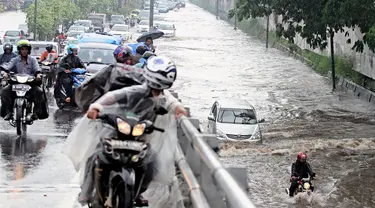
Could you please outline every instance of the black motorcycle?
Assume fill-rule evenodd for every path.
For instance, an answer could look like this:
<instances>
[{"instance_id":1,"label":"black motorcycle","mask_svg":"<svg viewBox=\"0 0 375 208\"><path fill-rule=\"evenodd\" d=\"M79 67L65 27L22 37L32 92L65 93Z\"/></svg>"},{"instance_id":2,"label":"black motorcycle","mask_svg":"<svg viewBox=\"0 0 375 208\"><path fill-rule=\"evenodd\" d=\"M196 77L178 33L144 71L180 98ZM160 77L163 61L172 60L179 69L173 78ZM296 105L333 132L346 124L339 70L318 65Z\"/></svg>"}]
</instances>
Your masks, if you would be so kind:
<instances>
[{"instance_id":1,"label":"black motorcycle","mask_svg":"<svg viewBox=\"0 0 375 208\"><path fill-rule=\"evenodd\" d=\"M32 112L32 106L33 108L32 102L29 102L30 99L28 91L31 89L31 85L35 79L35 77L30 75L22 74L18 74L10 73L10 83L12 87L12 91L16 92L16 98L14 104L14 116L10 122L12 126L16 127L17 131L17 135L25 138L27 130L27 125L31 125L33 123L26 120L26 116Z\"/></svg>"},{"instance_id":2,"label":"black motorcycle","mask_svg":"<svg viewBox=\"0 0 375 208\"><path fill-rule=\"evenodd\" d=\"M49 90L53 85L55 81L56 77L56 69L57 65L54 61L58 59L58 55L55 53L50 53L47 58L47 59L39 63L41 66L42 71L43 75L42 82L43 87L49 91Z\"/></svg>"},{"instance_id":3,"label":"black motorcycle","mask_svg":"<svg viewBox=\"0 0 375 208\"><path fill-rule=\"evenodd\" d=\"M133 208L135 199L138 195L144 176L141 176L139 185L136 188L135 181L135 173L134 169L140 167L149 150L149 144L144 139L143 135L150 134L154 131L164 132L164 130L154 126L152 121L156 116L156 114L165 114L166 110L162 108L156 110L156 104L152 98L147 98L140 102L133 110L123 113L123 115L115 114L103 114L99 115L99 119L101 119L104 126L103 130L106 134L101 133L101 151L98 156L99 161L95 163L94 171L95 179L95 190L89 203L89 207Z\"/></svg>"}]
</instances>

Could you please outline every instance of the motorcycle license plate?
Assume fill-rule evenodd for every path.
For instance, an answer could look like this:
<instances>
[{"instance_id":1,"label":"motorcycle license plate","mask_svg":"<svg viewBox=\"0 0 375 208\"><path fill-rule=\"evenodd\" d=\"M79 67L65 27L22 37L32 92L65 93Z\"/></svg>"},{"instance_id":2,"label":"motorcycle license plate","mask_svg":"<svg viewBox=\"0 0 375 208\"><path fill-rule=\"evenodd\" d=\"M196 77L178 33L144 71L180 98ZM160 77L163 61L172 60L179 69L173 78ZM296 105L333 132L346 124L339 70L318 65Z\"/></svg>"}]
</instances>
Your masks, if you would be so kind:
<instances>
[{"instance_id":1,"label":"motorcycle license plate","mask_svg":"<svg viewBox=\"0 0 375 208\"><path fill-rule=\"evenodd\" d=\"M28 91L31 87L29 85L21 84L14 84L16 85L12 85L12 91Z\"/></svg>"},{"instance_id":2,"label":"motorcycle license plate","mask_svg":"<svg viewBox=\"0 0 375 208\"><path fill-rule=\"evenodd\" d=\"M76 75L76 78L81 79L83 79L87 76L85 75Z\"/></svg>"},{"instance_id":3,"label":"motorcycle license plate","mask_svg":"<svg viewBox=\"0 0 375 208\"><path fill-rule=\"evenodd\" d=\"M127 150L142 151L145 147L145 143L136 141L127 141L111 140L111 145L112 149L120 149Z\"/></svg>"}]
</instances>

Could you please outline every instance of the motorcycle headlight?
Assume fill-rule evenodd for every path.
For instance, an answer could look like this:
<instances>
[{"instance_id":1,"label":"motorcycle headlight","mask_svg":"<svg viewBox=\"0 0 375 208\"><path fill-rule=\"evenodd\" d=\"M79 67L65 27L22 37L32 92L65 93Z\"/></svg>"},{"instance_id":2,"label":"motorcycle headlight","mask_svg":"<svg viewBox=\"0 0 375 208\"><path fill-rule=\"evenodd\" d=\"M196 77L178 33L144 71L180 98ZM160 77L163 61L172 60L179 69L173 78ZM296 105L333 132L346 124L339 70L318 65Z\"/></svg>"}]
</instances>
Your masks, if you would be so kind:
<instances>
[{"instance_id":1,"label":"motorcycle headlight","mask_svg":"<svg viewBox=\"0 0 375 208\"><path fill-rule=\"evenodd\" d=\"M117 118L117 124L118 130L122 133L126 135L129 135L131 130L131 129L130 125L126 122L119 118Z\"/></svg>"},{"instance_id":2,"label":"motorcycle headlight","mask_svg":"<svg viewBox=\"0 0 375 208\"><path fill-rule=\"evenodd\" d=\"M145 124L138 124L134 126L132 133L133 136L139 136L143 135L143 134L145 130L145 126L146 128Z\"/></svg>"},{"instance_id":3,"label":"motorcycle headlight","mask_svg":"<svg viewBox=\"0 0 375 208\"><path fill-rule=\"evenodd\" d=\"M28 77L26 76L17 76L16 78L17 82L22 83L26 83L28 81Z\"/></svg>"},{"instance_id":4,"label":"motorcycle headlight","mask_svg":"<svg viewBox=\"0 0 375 208\"><path fill-rule=\"evenodd\" d=\"M305 190L309 190L310 189L310 185L307 181L306 184L305 182L303 186Z\"/></svg>"}]
</instances>

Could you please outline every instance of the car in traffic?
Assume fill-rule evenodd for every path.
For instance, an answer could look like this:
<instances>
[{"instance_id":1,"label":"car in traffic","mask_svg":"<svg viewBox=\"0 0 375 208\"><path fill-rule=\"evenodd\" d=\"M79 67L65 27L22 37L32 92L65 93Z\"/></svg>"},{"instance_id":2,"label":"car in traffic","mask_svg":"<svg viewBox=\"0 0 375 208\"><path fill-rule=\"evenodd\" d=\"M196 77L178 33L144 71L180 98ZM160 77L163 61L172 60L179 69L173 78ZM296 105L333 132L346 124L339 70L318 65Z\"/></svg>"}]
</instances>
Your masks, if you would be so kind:
<instances>
[{"instance_id":1,"label":"car in traffic","mask_svg":"<svg viewBox=\"0 0 375 208\"><path fill-rule=\"evenodd\" d=\"M125 24L125 19L124 15L111 15L110 27L112 27L116 24Z\"/></svg>"},{"instance_id":2,"label":"car in traffic","mask_svg":"<svg viewBox=\"0 0 375 208\"><path fill-rule=\"evenodd\" d=\"M149 30L149 21L147 20L144 20L140 21L140 22L137 27L137 32L148 32Z\"/></svg>"},{"instance_id":3,"label":"car in traffic","mask_svg":"<svg viewBox=\"0 0 375 208\"><path fill-rule=\"evenodd\" d=\"M163 32L164 33L163 37L175 37L176 31L175 25L174 24L163 21L164 22L155 22L154 24L157 28L158 30Z\"/></svg>"},{"instance_id":4,"label":"car in traffic","mask_svg":"<svg viewBox=\"0 0 375 208\"><path fill-rule=\"evenodd\" d=\"M13 53L17 54L17 46L15 45L13 45ZM0 45L0 54L4 53L4 48L3 50L4 45Z\"/></svg>"},{"instance_id":5,"label":"car in traffic","mask_svg":"<svg viewBox=\"0 0 375 208\"><path fill-rule=\"evenodd\" d=\"M3 37L3 43L8 42L12 44L16 44L19 40L24 39L26 39L26 34L21 30L10 30L6 31Z\"/></svg>"},{"instance_id":6,"label":"car in traffic","mask_svg":"<svg viewBox=\"0 0 375 208\"><path fill-rule=\"evenodd\" d=\"M52 44L53 46L53 50L56 50L54 51L58 52L60 51L59 46L57 42L47 41L30 41L31 47L32 45L31 53L30 55L38 60L39 60L41 55L45 50L46 52L46 47L48 44ZM58 55L61 56L63 55Z\"/></svg>"},{"instance_id":7,"label":"car in traffic","mask_svg":"<svg viewBox=\"0 0 375 208\"><path fill-rule=\"evenodd\" d=\"M116 61L113 55L113 53L118 46L118 45L114 44L104 43L80 43L78 44L80 49L78 53L78 55L82 61L86 64L87 73L85 73L89 76L90 76L98 72L109 65L115 63Z\"/></svg>"},{"instance_id":8,"label":"car in traffic","mask_svg":"<svg viewBox=\"0 0 375 208\"><path fill-rule=\"evenodd\" d=\"M24 32L24 33L26 37L29 36L28 29L28 28L27 24L19 24L18 29Z\"/></svg>"},{"instance_id":9,"label":"car in traffic","mask_svg":"<svg viewBox=\"0 0 375 208\"><path fill-rule=\"evenodd\" d=\"M138 16L141 21L144 20L149 20L150 11L148 10L142 10L140 11Z\"/></svg>"},{"instance_id":10,"label":"car in traffic","mask_svg":"<svg viewBox=\"0 0 375 208\"><path fill-rule=\"evenodd\" d=\"M71 31L67 33L67 40L79 39L77 38L81 37L79 36L85 33L84 31Z\"/></svg>"},{"instance_id":11,"label":"car in traffic","mask_svg":"<svg viewBox=\"0 0 375 208\"><path fill-rule=\"evenodd\" d=\"M158 9L159 13L168 13L169 11L169 9L167 5L165 4L159 4L159 5Z\"/></svg>"},{"instance_id":12,"label":"car in traffic","mask_svg":"<svg viewBox=\"0 0 375 208\"><path fill-rule=\"evenodd\" d=\"M82 26L84 27L84 31L87 32L91 31L93 29L93 25L91 20L78 20L74 22L74 26Z\"/></svg>"},{"instance_id":13,"label":"car in traffic","mask_svg":"<svg viewBox=\"0 0 375 208\"><path fill-rule=\"evenodd\" d=\"M78 25L72 25L68 30L68 32L77 31L85 31L86 33L85 29L86 30L84 26Z\"/></svg>"},{"instance_id":14,"label":"car in traffic","mask_svg":"<svg viewBox=\"0 0 375 208\"><path fill-rule=\"evenodd\" d=\"M126 40L128 40L130 37L129 26L124 24L115 24L111 29L111 31L107 34L120 36L122 37Z\"/></svg>"},{"instance_id":15,"label":"car in traffic","mask_svg":"<svg viewBox=\"0 0 375 208\"><path fill-rule=\"evenodd\" d=\"M258 120L255 109L250 103L244 100L234 100L221 100L215 101L210 111L208 118L208 127L207 129L209 133L216 134L218 139L222 140L233 141L258 141L262 139L261 130L259 124L265 121L264 119Z\"/></svg>"}]
</instances>

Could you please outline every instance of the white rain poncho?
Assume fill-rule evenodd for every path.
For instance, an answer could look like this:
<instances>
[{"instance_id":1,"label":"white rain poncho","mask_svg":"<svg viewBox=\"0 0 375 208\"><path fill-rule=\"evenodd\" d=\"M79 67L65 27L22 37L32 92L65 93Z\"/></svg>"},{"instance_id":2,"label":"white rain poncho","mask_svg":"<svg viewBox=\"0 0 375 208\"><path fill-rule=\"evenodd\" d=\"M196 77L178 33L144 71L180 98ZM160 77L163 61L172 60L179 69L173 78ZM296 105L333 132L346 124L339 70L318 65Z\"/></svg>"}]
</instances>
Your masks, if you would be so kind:
<instances>
[{"instance_id":1,"label":"white rain poncho","mask_svg":"<svg viewBox=\"0 0 375 208\"><path fill-rule=\"evenodd\" d=\"M158 115L154 121L154 125L165 130L163 133L156 131L146 136L146 140L150 142L151 150L153 154L147 159L152 159L155 164L154 169L154 180L148 191L148 196L153 192L152 189L165 190L164 195L169 197L162 198L155 196L148 197L149 201L150 207L157 208L161 207L172 208L182 207L177 203L181 198L181 194L178 189L178 184L175 175L175 163L174 161L176 149L178 144L177 135L177 123L175 117L175 111L177 107L182 105L169 91L165 90L163 95L159 96L160 100L164 100L164 108L168 110L168 113L164 115ZM94 152L100 140L99 133L102 129L102 123L90 120L85 115L69 135L63 151L71 160L77 172L81 172L80 183L82 186L85 165L87 160ZM142 99L150 95L150 89L145 85L139 85L108 92L98 100L93 105L99 104L103 106L102 110L109 106L114 109L125 109L131 109L130 106L134 106ZM175 202L170 202L172 198Z\"/></svg>"}]
</instances>

